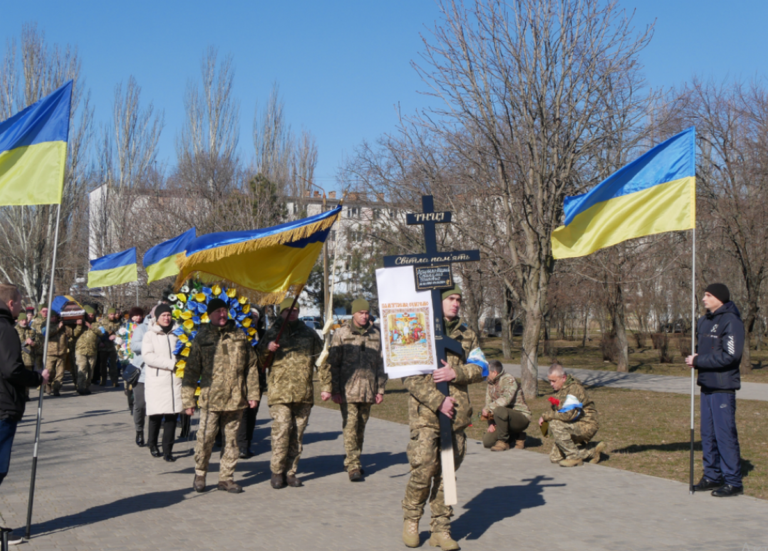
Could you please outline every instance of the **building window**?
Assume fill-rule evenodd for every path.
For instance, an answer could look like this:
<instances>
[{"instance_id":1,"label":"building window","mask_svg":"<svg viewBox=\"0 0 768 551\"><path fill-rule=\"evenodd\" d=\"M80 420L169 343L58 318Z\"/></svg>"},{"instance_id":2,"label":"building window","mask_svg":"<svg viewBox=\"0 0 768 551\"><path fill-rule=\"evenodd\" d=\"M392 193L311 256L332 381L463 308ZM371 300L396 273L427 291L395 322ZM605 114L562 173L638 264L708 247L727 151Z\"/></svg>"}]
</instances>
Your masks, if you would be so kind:
<instances>
[{"instance_id":1,"label":"building window","mask_svg":"<svg viewBox=\"0 0 768 551\"><path fill-rule=\"evenodd\" d=\"M376 220L380 219L381 215L381 210L377 208L373 208L375 209L372 209L372 216L373 220Z\"/></svg>"},{"instance_id":2,"label":"building window","mask_svg":"<svg viewBox=\"0 0 768 551\"><path fill-rule=\"evenodd\" d=\"M350 218L359 218L360 216L360 211L359 207L347 207L347 217Z\"/></svg>"}]
</instances>

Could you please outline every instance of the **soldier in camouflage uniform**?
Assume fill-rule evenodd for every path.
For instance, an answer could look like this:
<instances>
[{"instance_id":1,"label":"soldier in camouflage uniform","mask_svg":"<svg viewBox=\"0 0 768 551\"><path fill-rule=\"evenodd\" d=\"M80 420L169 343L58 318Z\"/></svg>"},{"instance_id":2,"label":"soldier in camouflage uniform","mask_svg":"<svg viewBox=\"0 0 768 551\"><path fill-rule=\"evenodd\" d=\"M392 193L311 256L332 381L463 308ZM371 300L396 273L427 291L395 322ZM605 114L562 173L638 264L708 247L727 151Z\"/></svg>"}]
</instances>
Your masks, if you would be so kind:
<instances>
[{"instance_id":1,"label":"soldier in camouflage uniform","mask_svg":"<svg viewBox=\"0 0 768 551\"><path fill-rule=\"evenodd\" d=\"M76 341L75 346L75 355L77 367L77 375L76 384L78 394L87 395L91 393L90 388L94 370L98 357L98 347L100 338L102 334L97 323L95 322L94 309L89 306L85 306L86 317L85 322L86 328Z\"/></svg>"},{"instance_id":2,"label":"soldier in camouflage uniform","mask_svg":"<svg viewBox=\"0 0 768 551\"><path fill-rule=\"evenodd\" d=\"M35 369L35 354L37 349L42 347L38 340L38 335L30 325L26 312L21 312L18 317L16 326L16 330L19 336L21 346L22 360L25 368L31 371ZM27 386L26 391L27 400L29 397L29 389Z\"/></svg>"},{"instance_id":3,"label":"soldier in camouflage uniform","mask_svg":"<svg viewBox=\"0 0 768 551\"><path fill-rule=\"evenodd\" d=\"M42 349L44 341L43 335L43 331L45 327L45 323L48 313L48 309L46 305L41 305L38 316L34 317L30 325L37 335L40 346L36 349L34 354L35 370L42 371L43 367L43 349Z\"/></svg>"},{"instance_id":4,"label":"soldier in camouflage uniform","mask_svg":"<svg viewBox=\"0 0 768 551\"><path fill-rule=\"evenodd\" d=\"M222 299L211 299L207 311L211 323L202 325L193 342L184 372L182 383L182 402L188 416L194 415L195 393L199 383L201 390L198 403L201 410L195 450L195 475L193 487L196 492L204 492L210 456L219 427L223 425L224 449L220 464L218 489L232 493L242 493L242 488L234 482L233 477L239 454L236 438L243 411L246 407L256 408L260 398L257 358L245 335L228 316L227 305Z\"/></svg>"},{"instance_id":5,"label":"soldier in camouflage uniform","mask_svg":"<svg viewBox=\"0 0 768 551\"><path fill-rule=\"evenodd\" d=\"M587 445L599 430L598 415L595 405L580 382L566 373L560 364L555 363L549 368L548 379L552 387L556 392L555 398L560 405L551 405L551 412L546 412L539 418L539 425L547 421L549 434L554 441L550 454L550 461L565 467L581 466L584 460L591 459L592 464L599 462L601 453L607 445L601 441L594 449L589 449ZM569 407L565 412L566 400L576 401L576 407Z\"/></svg>"},{"instance_id":6,"label":"soldier in camouflage uniform","mask_svg":"<svg viewBox=\"0 0 768 551\"><path fill-rule=\"evenodd\" d=\"M372 403L379 404L383 401L387 377L384 371L381 350L381 336L379 331L370 320L370 306L366 300L360 298L352 302L353 319L334 333L329 352L328 364L331 372L333 401L341 406L345 453L344 468L348 473L350 481L356 482L364 480L364 474L360 460L364 439L364 430L370 414Z\"/></svg>"},{"instance_id":7,"label":"soldier in camouflage uniform","mask_svg":"<svg viewBox=\"0 0 768 551\"><path fill-rule=\"evenodd\" d=\"M118 387L118 358L117 349L114 343L117 333L120 328L120 321L115 308L109 308L106 316L102 316L97 323L100 334L101 332L98 349L98 365L97 374L100 375L100 386L107 386L107 372L109 372L109 377L113 387ZM99 329L103 328L103 332Z\"/></svg>"},{"instance_id":8,"label":"soldier in camouflage uniform","mask_svg":"<svg viewBox=\"0 0 768 551\"><path fill-rule=\"evenodd\" d=\"M50 374L49 384L47 384L45 389L48 394L52 392L54 396L59 396L64 376L65 358L67 352L70 339L79 337L83 329L82 324L82 320L78 320L78 325L74 328L66 326L60 321L58 313L50 311L50 320L46 368Z\"/></svg>"},{"instance_id":9,"label":"soldier in camouflage uniform","mask_svg":"<svg viewBox=\"0 0 768 551\"><path fill-rule=\"evenodd\" d=\"M496 360L489 362L489 374L487 381L486 401L481 417L489 421L488 429L483 438L483 445L493 451L504 451L509 449L509 443L514 440L516 449L523 449L526 437L525 431L530 423L531 413L514 377L504 372L502 363Z\"/></svg>"},{"instance_id":10,"label":"soldier in camouflage uniform","mask_svg":"<svg viewBox=\"0 0 768 551\"><path fill-rule=\"evenodd\" d=\"M315 331L298 318L299 308L290 309L294 299L287 298L280 304L280 317L268 330L257 348L260 364L269 367L268 390L268 399L270 414L273 419L271 437L272 450L271 469L272 473L271 484L274 489L284 488L286 483L292 487L300 487L303 483L295 476L302 449L302 440L314 400L313 375L316 361L323 349L323 343ZM317 368L321 385L321 396L323 400L331 399L331 376L326 362ZM275 341L285 318L288 322L279 342Z\"/></svg>"},{"instance_id":11,"label":"soldier in camouflage uniform","mask_svg":"<svg viewBox=\"0 0 768 551\"><path fill-rule=\"evenodd\" d=\"M468 384L483 381L482 367L465 362L471 351L479 347L479 341L476 335L459 317L462 290L458 287L442 292L445 332L449 337L461 343L463 350L462 357L448 351L448 362L431 374L406 377L403 381L410 394L409 407L410 441L407 448L407 454L411 468L411 473L402 504L404 514L403 541L407 547L416 547L420 544L418 525L428 498L432 515L430 545L440 547L444 550L455 550L460 548L450 535L450 519L453 514L452 507L445 504L440 459L440 434L438 412L452 419L454 460L456 469L460 466L466 451L466 438L464 430L470 423L472 412L468 391ZM445 397L436 387L436 382L449 382L449 395Z\"/></svg>"}]
</instances>

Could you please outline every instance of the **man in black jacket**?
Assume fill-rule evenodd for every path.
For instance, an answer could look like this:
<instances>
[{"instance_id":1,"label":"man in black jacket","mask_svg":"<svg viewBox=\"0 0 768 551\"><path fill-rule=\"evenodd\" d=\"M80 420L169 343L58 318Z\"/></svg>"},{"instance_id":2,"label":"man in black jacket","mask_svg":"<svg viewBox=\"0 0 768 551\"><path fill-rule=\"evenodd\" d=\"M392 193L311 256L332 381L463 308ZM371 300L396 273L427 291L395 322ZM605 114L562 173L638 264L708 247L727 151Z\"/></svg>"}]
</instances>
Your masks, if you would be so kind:
<instances>
[{"instance_id":1,"label":"man in black jacket","mask_svg":"<svg viewBox=\"0 0 768 551\"><path fill-rule=\"evenodd\" d=\"M40 373L26 369L22 361L20 340L14 326L14 321L21 310L21 296L16 286L0 284L0 484L8 473L12 446L17 426L25 411L26 388L41 386L48 382L48 371L44 370ZM20 538L11 537L9 539L18 542Z\"/></svg>"},{"instance_id":2,"label":"man in black jacket","mask_svg":"<svg viewBox=\"0 0 768 551\"><path fill-rule=\"evenodd\" d=\"M735 392L740 389L740 374L739 369L744 343L744 329L738 309L730 300L729 289L724 284L711 284L706 288L703 301L708 313L697 321L697 353L685 359L688 365L699 370L697 383L701 388L701 436L702 440L704 475L698 484L693 487L695 491L713 490L712 495L716 497L728 497L743 494L739 444L735 420L736 402Z\"/></svg>"}]
</instances>

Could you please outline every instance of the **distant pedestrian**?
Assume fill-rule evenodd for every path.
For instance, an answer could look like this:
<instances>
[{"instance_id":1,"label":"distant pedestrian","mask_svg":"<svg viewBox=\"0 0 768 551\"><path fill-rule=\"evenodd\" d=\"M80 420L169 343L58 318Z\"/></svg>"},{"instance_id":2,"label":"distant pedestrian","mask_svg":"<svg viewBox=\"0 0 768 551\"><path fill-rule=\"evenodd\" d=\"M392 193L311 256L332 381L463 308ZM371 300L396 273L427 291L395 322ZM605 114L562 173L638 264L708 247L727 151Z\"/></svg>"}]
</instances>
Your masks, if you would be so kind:
<instances>
[{"instance_id":1,"label":"distant pedestrian","mask_svg":"<svg viewBox=\"0 0 768 551\"><path fill-rule=\"evenodd\" d=\"M144 431L146 412L145 387L146 368L142 352L142 348L143 338L147 331L152 320L148 317L144 320L143 311L140 307L135 307L130 310L129 315L132 321L137 324L130 335L130 348L133 353L131 364L141 370L139 378L132 390L133 394L133 415L136 434L135 441L138 447L143 447L145 442L144 437Z\"/></svg>"},{"instance_id":2,"label":"distant pedestrian","mask_svg":"<svg viewBox=\"0 0 768 551\"><path fill-rule=\"evenodd\" d=\"M0 289L0 484L8 473L12 446L18 423L24 414L27 388L36 387L47 384L49 375L47 369L40 373L26 369L22 360L21 344L13 323L21 310L21 296L16 286L1 284ZM9 534L9 543L21 543L21 538Z\"/></svg>"},{"instance_id":3,"label":"distant pedestrian","mask_svg":"<svg viewBox=\"0 0 768 551\"><path fill-rule=\"evenodd\" d=\"M698 370L697 384L701 387L700 409L701 413L701 432L704 474L699 483L694 486L695 491L713 490L712 495L716 497L729 497L743 494L739 443L735 420L736 404L736 391L740 389L740 365L744 343L744 327L737 307L731 302L728 288L724 284L714 283L706 288L703 299L707 314L698 320L696 332L697 338L697 353L686 358L687 365Z\"/></svg>"}]
</instances>

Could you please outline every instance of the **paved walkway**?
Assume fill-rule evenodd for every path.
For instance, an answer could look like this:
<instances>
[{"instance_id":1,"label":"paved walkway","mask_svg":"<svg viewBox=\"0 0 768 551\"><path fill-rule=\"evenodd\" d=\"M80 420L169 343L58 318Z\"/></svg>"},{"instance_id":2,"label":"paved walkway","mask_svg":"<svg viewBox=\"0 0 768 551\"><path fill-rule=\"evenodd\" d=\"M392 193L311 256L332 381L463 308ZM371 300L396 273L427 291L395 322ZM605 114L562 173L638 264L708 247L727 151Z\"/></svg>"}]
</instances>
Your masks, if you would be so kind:
<instances>
[{"instance_id":1,"label":"paved walkway","mask_svg":"<svg viewBox=\"0 0 768 551\"><path fill-rule=\"evenodd\" d=\"M409 470L404 451L410 434L406 426L371 418L363 464L370 475L364 484L351 484L341 470L343 449L338 412L318 407L313 410L299 470L307 486L276 491L269 486L269 423L266 410L260 411L255 440L258 456L239 464L236 477L246 489L240 496L213 491L197 495L190 489L193 477L192 442L179 443L174 450L178 460L170 465L135 446L133 427L121 391L105 391L83 398L74 395L67 384L62 397L46 400L34 515L33 538L20 549L37 550L187 550L266 549L401 550L401 501ZM517 549L613 551L618 550L744 549L768 546L768 501L745 497L722 501L705 494L689 495L686 485L597 465L568 470L550 464L545 454L517 450L498 454L485 451L479 442L470 441L467 458L458 475L460 505L455 509L454 534L465 550ZM9 525L21 528L25 519L35 418L30 415L19 426L10 473L0 489L0 511ZM421 521L423 548L427 548L428 518ZM213 462L209 485L216 484L217 456Z\"/></svg>"},{"instance_id":2,"label":"paved walkway","mask_svg":"<svg viewBox=\"0 0 768 551\"><path fill-rule=\"evenodd\" d=\"M593 386L599 386L684 394L690 395L691 381L690 377L685 377L631 373L619 373L615 371L593 370L570 368L566 367L566 371L576 377L584 383ZM768 383L758 383L742 382L741 389L736 395L740 399L768 401ZM517 377L521 377L520 364L504 364L505 370ZM539 378L546 380L548 366L539 366ZM699 386L695 386L695 395L700 394Z\"/></svg>"}]
</instances>

